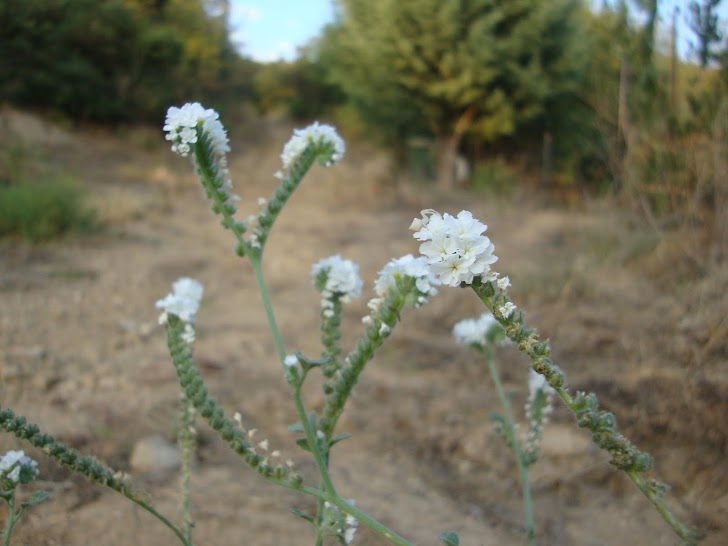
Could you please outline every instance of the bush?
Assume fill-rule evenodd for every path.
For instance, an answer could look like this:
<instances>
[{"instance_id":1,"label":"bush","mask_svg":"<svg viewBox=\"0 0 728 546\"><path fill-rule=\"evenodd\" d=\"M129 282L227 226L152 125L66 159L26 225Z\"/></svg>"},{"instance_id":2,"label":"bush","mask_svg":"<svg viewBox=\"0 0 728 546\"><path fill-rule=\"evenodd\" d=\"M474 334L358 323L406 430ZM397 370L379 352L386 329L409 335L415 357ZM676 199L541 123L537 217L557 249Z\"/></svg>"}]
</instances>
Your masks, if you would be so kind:
<instances>
[{"instance_id":1,"label":"bush","mask_svg":"<svg viewBox=\"0 0 728 546\"><path fill-rule=\"evenodd\" d=\"M469 187L476 191L481 191L496 195L507 196L511 195L520 182L519 178L508 166L504 160L497 158L496 159L483 163L477 165L474 170L469 182Z\"/></svg>"},{"instance_id":2,"label":"bush","mask_svg":"<svg viewBox=\"0 0 728 546\"><path fill-rule=\"evenodd\" d=\"M28 242L35 243L50 240L71 232L89 232L97 225L95 211L86 207L83 202L83 193L73 181L66 179L51 179L43 181L32 181L22 180L0 187L0 237L19 237Z\"/></svg>"}]
</instances>

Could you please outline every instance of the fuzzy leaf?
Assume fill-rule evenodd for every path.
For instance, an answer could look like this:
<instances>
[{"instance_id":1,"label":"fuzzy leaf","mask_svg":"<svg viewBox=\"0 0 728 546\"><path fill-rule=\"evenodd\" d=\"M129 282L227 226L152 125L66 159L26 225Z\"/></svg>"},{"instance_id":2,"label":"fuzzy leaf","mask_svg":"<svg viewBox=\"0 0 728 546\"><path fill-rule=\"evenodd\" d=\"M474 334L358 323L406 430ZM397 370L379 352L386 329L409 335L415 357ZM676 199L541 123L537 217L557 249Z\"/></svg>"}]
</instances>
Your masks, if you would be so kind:
<instances>
[{"instance_id":1,"label":"fuzzy leaf","mask_svg":"<svg viewBox=\"0 0 728 546\"><path fill-rule=\"evenodd\" d=\"M314 519L313 517L302 512L294 508L290 508L289 510L295 515L302 519L303 519L309 522L313 525L315 526Z\"/></svg>"},{"instance_id":2,"label":"fuzzy leaf","mask_svg":"<svg viewBox=\"0 0 728 546\"><path fill-rule=\"evenodd\" d=\"M459 546L459 538L456 532L445 532L440 534L438 538L445 546Z\"/></svg>"},{"instance_id":3,"label":"fuzzy leaf","mask_svg":"<svg viewBox=\"0 0 728 546\"><path fill-rule=\"evenodd\" d=\"M337 443L346 439L350 438L352 435L347 433L339 435L331 440L329 445L332 446Z\"/></svg>"}]
</instances>

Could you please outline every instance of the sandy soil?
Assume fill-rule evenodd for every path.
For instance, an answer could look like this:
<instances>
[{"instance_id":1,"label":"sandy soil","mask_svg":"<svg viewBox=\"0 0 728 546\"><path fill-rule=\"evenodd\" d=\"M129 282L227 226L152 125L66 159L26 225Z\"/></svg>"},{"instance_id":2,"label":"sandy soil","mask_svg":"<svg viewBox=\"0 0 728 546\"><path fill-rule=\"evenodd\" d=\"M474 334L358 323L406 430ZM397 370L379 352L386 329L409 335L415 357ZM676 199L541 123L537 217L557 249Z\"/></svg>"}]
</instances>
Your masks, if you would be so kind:
<instances>
[{"instance_id":1,"label":"sandy soil","mask_svg":"<svg viewBox=\"0 0 728 546\"><path fill-rule=\"evenodd\" d=\"M318 355L318 298L310 283L309 269L318 259L336 253L358 262L368 287L388 259L418 250L406 227L422 207L452 212L467 208L487 223L500 260L496 268L513 280L512 297L553 346L573 388L597 391L603 406L616 414L621 430L657 459L656 476L673 484L668 503L680 517L707 530L706 545L728 543L728 444L724 421L728 404L726 325L728 270L695 275L672 240L657 241L628 218L593 205L576 211L542 207L522 196L506 201L457 193L446 195L389 189L387 160L352 146L346 161L333 169L314 168L284 211L266 249L265 270L286 347ZM67 132L20 113L5 113L4 128L22 135L24 145L36 151L28 168L66 170L81 180L109 228L100 234L32 248L9 241L0 245L0 401L74 447L125 471L136 441L155 432L174 438L178 390L154 304L179 276L192 276L206 285L196 347L199 365L211 391L230 414L239 410L245 423L297 464L313 484L313 466L285 427L297 420L275 355L249 265L232 253L233 240L207 208L187 161L150 142L162 136L141 131L114 137L100 132ZM333 451L332 474L340 492L417 545L435 545L440 531L456 530L465 546L525 544L521 497L514 465L487 416L500 408L486 369L478 355L459 348L449 334L455 321L481 313L479 302L466 290L446 289L422 310L407 310L389 342L367 368L337 430L354 435ZM537 536L543 545L676 544L674 534L626 478L612 469L562 406L557 408L544 438L543 455L532 471ZM202 425L192 493L195 544L311 545L312 531L287 509L311 510L314 503L305 497L273 487L250 470ZM16 545L175 545L173 534L123 498L41 460L39 487L50 492L50 500L30 511L16 530ZM231 168L243 215L255 211L256 198L273 193L279 151L291 128L282 123L255 122L233 141ZM130 473L163 513L179 518L178 474ZM525 399L527 362L512 349L498 353L498 364L519 408ZM358 301L344 312L344 348L349 348L360 332L366 302ZM320 388L314 383L305 395L309 409L321 408ZM2 434L0 452L16 447L38 455L15 438ZM381 544L382 540L362 529L354 544Z\"/></svg>"}]
</instances>

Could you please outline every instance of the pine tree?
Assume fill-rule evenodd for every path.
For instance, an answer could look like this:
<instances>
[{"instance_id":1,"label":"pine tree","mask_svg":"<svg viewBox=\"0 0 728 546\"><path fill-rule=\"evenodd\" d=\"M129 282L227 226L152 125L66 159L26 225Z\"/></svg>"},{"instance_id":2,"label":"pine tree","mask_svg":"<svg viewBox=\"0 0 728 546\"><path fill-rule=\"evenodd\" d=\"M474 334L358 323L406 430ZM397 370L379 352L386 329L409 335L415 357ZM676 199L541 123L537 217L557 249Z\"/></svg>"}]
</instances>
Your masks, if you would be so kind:
<instances>
[{"instance_id":1,"label":"pine tree","mask_svg":"<svg viewBox=\"0 0 728 546\"><path fill-rule=\"evenodd\" d=\"M441 142L441 182L447 185L453 183L454 161L463 135L470 133L485 141L512 134L523 124L545 117L551 100L574 90L582 61L575 40L578 31L574 16L584 6L580 0L399 0L340 0L340 22L323 40L324 57L332 64L332 76L364 111L372 112L375 118L400 127L400 136L404 137L427 131Z\"/></svg>"},{"instance_id":2,"label":"pine tree","mask_svg":"<svg viewBox=\"0 0 728 546\"><path fill-rule=\"evenodd\" d=\"M708 65L710 61L718 57L712 48L713 44L721 43L722 35L718 26L718 20L717 9L722 0L703 0L702 4L695 0L693 0L688 4L689 14L688 24L698 39L697 53L702 67L704 68Z\"/></svg>"}]
</instances>

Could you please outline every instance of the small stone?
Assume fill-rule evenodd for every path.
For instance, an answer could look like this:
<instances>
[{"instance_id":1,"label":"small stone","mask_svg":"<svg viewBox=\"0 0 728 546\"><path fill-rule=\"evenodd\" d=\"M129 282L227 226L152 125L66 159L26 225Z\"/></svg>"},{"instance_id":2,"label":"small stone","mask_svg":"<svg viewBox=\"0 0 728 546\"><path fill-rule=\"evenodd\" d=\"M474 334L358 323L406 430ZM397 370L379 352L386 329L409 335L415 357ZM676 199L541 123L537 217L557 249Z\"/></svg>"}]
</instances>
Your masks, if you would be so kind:
<instances>
[{"instance_id":1,"label":"small stone","mask_svg":"<svg viewBox=\"0 0 728 546\"><path fill-rule=\"evenodd\" d=\"M171 443L162 435L158 434L142 438L135 443L130 460L131 467L135 470L144 473L164 473L173 472L181 468L181 453L177 446Z\"/></svg>"}]
</instances>

